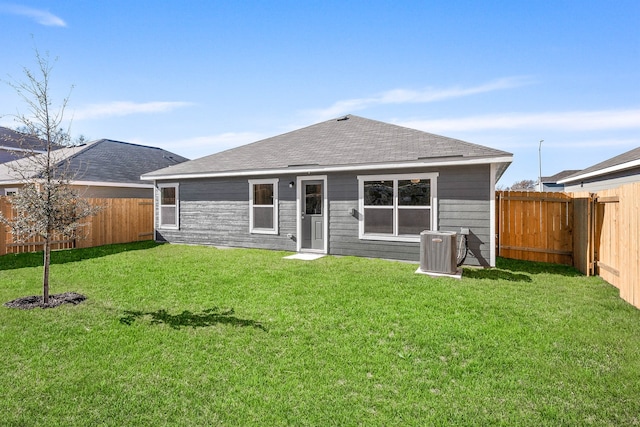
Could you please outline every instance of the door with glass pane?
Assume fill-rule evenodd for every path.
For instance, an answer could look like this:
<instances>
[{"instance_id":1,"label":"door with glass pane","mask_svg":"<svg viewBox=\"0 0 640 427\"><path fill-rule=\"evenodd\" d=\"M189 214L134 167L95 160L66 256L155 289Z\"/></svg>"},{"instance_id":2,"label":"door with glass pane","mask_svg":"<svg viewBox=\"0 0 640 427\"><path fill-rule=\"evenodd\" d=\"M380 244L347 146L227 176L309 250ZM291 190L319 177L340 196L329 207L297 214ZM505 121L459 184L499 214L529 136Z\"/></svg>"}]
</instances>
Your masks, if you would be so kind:
<instances>
[{"instance_id":1,"label":"door with glass pane","mask_svg":"<svg viewBox=\"0 0 640 427\"><path fill-rule=\"evenodd\" d=\"M326 234L324 228L325 223L324 218L326 206L323 206L324 200L324 188L323 181L302 181L301 194L301 250L324 250Z\"/></svg>"}]
</instances>

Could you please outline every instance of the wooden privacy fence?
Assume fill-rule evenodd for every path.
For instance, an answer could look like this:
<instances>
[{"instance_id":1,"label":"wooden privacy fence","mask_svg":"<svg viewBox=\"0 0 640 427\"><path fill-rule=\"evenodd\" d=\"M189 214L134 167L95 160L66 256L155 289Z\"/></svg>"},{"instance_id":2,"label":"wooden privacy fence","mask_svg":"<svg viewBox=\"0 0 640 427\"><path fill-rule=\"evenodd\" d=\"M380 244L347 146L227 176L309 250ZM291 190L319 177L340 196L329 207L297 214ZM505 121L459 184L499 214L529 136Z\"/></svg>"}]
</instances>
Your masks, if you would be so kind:
<instances>
[{"instance_id":1,"label":"wooden privacy fence","mask_svg":"<svg viewBox=\"0 0 640 427\"><path fill-rule=\"evenodd\" d=\"M93 205L102 207L98 214L83 221L88 224L81 230L82 238L73 239L62 236L56 236L53 240L52 249L84 248L119 243L125 243L153 239L154 233L153 199L137 198L130 199L122 198L89 198L88 201ZM10 232L6 227L0 226L0 254L40 251L43 247L43 242L39 239L32 239L25 243L15 242ZM10 197L0 197L0 210L6 216L10 217L12 212Z\"/></svg>"},{"instance_id":2,"label":"wooden privacy fence","mask_svg":"<svg viewBox=\"0 0 640 427\"><path fill-rule=\"evenodd\" d=\"M573 265L573 243L572 239L573 219L573 202L572 197L563 193L546 193L514 191L510 192L496 192L496 225L498 253L502 257L526 260L566 264Z\"/></svg>"},{"instance_id":3,"label":"wooden privacy fence","mask_svg":"<svg viewBox=\"0 0 640 427\"><path fill-rule=\"evenodd\" d=\"M593 223L592 228L594 244L592 248L595 273L619 289L621 298L640 308L640 202L640 183L626 185L615 189L599 191L593 200Z\"/></svg>"},{"instance_id":4,"label":"wooden privacy fence","mask_svg":"<svg viewBox=\"0 0 640 427\"><path fill-rule=\"evenodd\" d=\"M640 196L640 182L596 193L574 193L496 192L496 208L497 254L502 257L527 260L558 263L572 265L587 275L599 275L608 282L620 289L620 296L633 305L640 308Z\"/></svg>"}]
</instances>

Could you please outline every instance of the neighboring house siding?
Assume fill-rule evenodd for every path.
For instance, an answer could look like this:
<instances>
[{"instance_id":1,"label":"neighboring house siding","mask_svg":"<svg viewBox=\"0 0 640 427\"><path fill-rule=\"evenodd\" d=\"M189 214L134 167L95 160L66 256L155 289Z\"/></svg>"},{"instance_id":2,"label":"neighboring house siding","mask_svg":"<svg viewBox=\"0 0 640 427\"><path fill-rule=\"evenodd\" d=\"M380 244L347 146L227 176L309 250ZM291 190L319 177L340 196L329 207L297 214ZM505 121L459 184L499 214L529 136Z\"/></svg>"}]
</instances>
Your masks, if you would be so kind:
<instances>
[{"instance_id":1,"label":"neighboring house siding","mask_svg":"<svg viewBox=\"0 0 640 427\"><path fill-rule=\"evenodd\" d=\"M90 186L79 189L80 193L83 197L94 198L152 198L154 192L153 188L127 188L96 186Z\"/></svg>"},{"instance_id":2,"label":"neighboring house siding","mask_svg":"<svg viewBox=\"0 0 640 427\"><path fill-rule=\"evenodd\" d=\"M629 183L640 182L640 168L634 168L597 177L589 178L577 182L565 183L565 192L577 192L584 191L595 192L607 189L615 188Z\"/></svg>"},{"instance_id":3,"label":"neighboring house siding","mask_svg":"<svg viewBox=\"0 0 640 427\"><path fill-rule=\"evenodd\" d=\"M255 177L181 180L173 181L179 184L179 202L180 230L157 228L157 239L177 243L259 248L296 251L296 242L286 235L296 235L296 223L298 216L296 204L296 188L289 188L289 181L296 181L295 175L273 177L278 178L279 206L279 235L253 234L249 232L249 180ZM431 168L410 171L418 173L438 172L437 187L439 229L459 232L461 227L470 228L468 265L489 265L490 253L490 168L487 164L470 166L448 167L438 170ZM384 171L327 174L327 185L329 208L328 251L334 255L348 255L418 261L420 254L419 242L408 242L365 240L359 240L358 184L357 175L409 173L405 171L390 170ZM352 216L351 209L357 212ZM171 181L161 181L167 184Z\"/></svg>"},{"instance_id":4,"label":"neighboring house siding","mask_svg":"<svg viewBox=\"0 0 640 427\"><path fill-rule=\"evenodd\" d=\"M545 183L543 181L543 186L542 191L545 192L561 192L565 191L565 187L563 184Z\"/></svg>"}]
</instances>

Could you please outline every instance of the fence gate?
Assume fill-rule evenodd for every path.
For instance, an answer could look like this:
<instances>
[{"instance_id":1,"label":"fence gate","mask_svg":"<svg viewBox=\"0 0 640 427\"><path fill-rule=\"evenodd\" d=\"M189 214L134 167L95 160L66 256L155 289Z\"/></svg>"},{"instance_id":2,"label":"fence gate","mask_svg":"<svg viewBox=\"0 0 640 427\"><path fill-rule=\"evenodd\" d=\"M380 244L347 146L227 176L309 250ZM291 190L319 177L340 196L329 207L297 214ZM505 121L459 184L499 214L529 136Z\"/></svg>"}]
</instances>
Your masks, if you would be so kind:
<instances>
[{"instance_id":1,"label":"fence gate","mask_svg":"<svg viewBox=\"0 0 640 427\"><path fill-rule=\"evenodd\" d=\"M620 216L619 207L619 197L615 195L613 196L602 196L594 198L593 212L594 248L594 263L595 273L611 284L618 287L618 279L620 275L620 271L618 263L620 259L619 248L619 243L622 236L620 234L620 225L618 219Z\"/></svg>"},{"instance_id":2,"label":"fence gate","mask_svg":"<svg viewBox=\"0 0 640 427\"><path fill-rule=\"evenodd\" d=\"M517 191L497 191L496 196L496 207L497 253L500 257L573 265L573 199L568 195L561 193L548 193Z\"/></svg>"}]
</instances>

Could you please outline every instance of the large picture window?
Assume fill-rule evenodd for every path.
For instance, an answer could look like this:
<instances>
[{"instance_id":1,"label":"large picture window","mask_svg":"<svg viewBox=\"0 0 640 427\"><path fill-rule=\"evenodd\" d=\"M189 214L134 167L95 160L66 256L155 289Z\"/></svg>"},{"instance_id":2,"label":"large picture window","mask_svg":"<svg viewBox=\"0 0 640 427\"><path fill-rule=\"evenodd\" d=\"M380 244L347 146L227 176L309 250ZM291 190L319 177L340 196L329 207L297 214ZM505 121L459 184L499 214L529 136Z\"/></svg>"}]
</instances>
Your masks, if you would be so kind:
<instances>
[{"instance_id":1,"label":"large picture window","mask_svg":"<svg viewBox=\"0 0 640 427\"><path fill-rule=\"evenodd\" d=\"M179 191L178 184L159 184L159 226L162 228L179 228Z\"/></svg>"},{"instance_id":2,"label":"large picture window","mask_svg":"<svg viewBox=\"0 0 640 427\"><path fill-rule=\"evenodd\" d=\"M278 233L278 179L260 180L249 180L250 190L250 210L249 214L250 220L250 233L274 234Z\"/></svg>"},{"instance_id":3,"label":"large picture window","mask_svg":"<svg viewBox=\"0 0 640 427\"><path fill-rule=\"evenodd\" d=\"M363 214L360 224L360 238L366 239L415 241L419 240L420 231L435 229L435 225L436 184L437 172L429 174L401 175L369 176L359 176L359 209Z\"/></svg>"}]
</instances>

